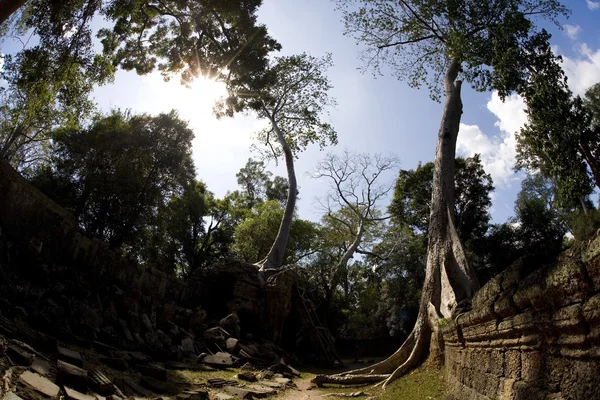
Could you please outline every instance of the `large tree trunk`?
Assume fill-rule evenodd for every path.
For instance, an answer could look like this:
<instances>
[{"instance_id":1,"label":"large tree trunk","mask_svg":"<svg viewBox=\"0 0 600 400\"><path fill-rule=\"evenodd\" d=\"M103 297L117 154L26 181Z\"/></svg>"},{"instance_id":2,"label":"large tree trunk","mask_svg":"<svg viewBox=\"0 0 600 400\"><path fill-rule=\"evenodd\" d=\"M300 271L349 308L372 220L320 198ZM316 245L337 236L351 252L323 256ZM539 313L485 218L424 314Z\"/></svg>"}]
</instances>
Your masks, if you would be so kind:
<instances>
[{"instance_id":1,"label":"large tree trunk","mask_svg":"<svg viewBox=\"0 0 600 400\"><path fill-rule=\"evenodd\" d=\"M288 178L288 182L289 186L288 193L284 215L280 224L277 236L270 250L265 259L258 263L262 269L274 269L282 266L285 252L289 236L290 229L293 218L296 201L297 191L297 182L294 167L292 152L283 134L279 128L274 118L270 118L273 127L284 154Z\"/></svg>"},{"instance_id":2,"label":"large tree trunk","mask_svg":"<svg viewBox=\"0 0 600 400\"><path fill-rule=\"evenodd\" d=\"M14 13L26 3L26 0L0 0L0 24L4 23L7 20L11 17L13 13Z\"/></svg>"},{"instance_id":3,"label":"large tree trunk","mask_svg":"<svg viewBox=\"0 0 600 400\"><path fill-rule=\"evenodd\" d=\"M384 375L386 378L380 382L385 386L414 368L429 355L437 360L442 360L443 342L439 329L439 319L450 317L454 308L459 301L470 298L479 286L476 276L468 263L454 224L454 169L456 144L462 111L462 104L460 96L461 82L456 80L461 64L455 60L450 65L445 76L445 104L436 149L430 219L428 231L428 253L425 282L423 287L418 317L414 328L404 344L389 358L372 366L332 376L317 376L314 382L318 384L328 383L345 384L347 380L355 384L358 378L354 375L365 375L365 383L372 382L371 375Z\"/></svg>"}]
</instances>

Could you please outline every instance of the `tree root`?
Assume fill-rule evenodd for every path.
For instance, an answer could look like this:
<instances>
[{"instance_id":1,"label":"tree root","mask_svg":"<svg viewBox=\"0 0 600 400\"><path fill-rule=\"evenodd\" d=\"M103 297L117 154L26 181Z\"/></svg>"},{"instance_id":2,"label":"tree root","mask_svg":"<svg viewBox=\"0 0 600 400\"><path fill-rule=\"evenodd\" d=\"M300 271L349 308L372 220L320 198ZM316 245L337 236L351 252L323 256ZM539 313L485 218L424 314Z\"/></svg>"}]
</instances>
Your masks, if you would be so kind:
<instances>
[{"instance_id":1,"label":"tree root","mask_svg":"<svg viewBox=\"0 0 600 400\"><path fill-rule=\"evenodd\" d=\"M375 383L375 386L382 386L384 390L388 384L404 375L419 365L424 358L428 350L431 337L431 332L426 320L420 317L417 322L412 332L403 344L396 352L386 359L371 366L333 375L319 375L312 380L316 384L320 387L324 384L349 385L371 384Z\"/></svg>"}]
</instances>

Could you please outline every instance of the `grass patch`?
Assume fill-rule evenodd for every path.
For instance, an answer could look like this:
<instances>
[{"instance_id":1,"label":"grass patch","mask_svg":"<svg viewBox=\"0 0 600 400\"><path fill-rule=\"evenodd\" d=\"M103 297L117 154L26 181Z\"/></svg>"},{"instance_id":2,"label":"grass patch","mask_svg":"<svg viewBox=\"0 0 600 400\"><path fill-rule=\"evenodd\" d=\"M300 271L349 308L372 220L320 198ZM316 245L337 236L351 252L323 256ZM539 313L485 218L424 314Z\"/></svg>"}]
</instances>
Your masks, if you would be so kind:
<instances>
[{"instance_id":1,"label":"grass patch","mask_svg":"<svg viewBox=\"0 0 600 400\"><path fill-rule=\"evenodd\" d=\"M324 394L331 393L350 393L362 391L366 393L366 397L373 397L377 399L388 400L445 400L447 396L443 369L431 366L422 366L411 373L397 380L389 385L385 391L378 387L373 387L372 385L354 386L331 386L315 389L314 390ZM315 376L310 373L303 373L302 378L311 378ZM330 397L330 399L335 399L335 397Z\"/></svg>"}]
</instances>

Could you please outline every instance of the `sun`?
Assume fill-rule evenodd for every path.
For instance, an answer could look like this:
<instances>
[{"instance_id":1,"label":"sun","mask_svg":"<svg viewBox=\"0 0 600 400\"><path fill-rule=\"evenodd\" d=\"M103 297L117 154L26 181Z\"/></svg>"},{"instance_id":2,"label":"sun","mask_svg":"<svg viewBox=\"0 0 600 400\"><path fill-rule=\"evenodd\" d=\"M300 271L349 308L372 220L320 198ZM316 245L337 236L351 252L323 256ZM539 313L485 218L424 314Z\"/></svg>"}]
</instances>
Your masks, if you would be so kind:
<instances>
[{"instance_id":1,"label":"sun","mask_svg":"<svg viewBox=\"0 0 600 400\"><path fill-rule=\"evenodd\" d=\"M164 112L165 111L174 109L178 111L180 117L196 123L215 118L212 111L216 101L227 94L226 87L223 82L219 82L203 77L198 77L187 86L180 83L178 79L173 79L167 82L158 77L152 80L153 91L155 98L153 103Z\"/></svg>"}]
</instances>

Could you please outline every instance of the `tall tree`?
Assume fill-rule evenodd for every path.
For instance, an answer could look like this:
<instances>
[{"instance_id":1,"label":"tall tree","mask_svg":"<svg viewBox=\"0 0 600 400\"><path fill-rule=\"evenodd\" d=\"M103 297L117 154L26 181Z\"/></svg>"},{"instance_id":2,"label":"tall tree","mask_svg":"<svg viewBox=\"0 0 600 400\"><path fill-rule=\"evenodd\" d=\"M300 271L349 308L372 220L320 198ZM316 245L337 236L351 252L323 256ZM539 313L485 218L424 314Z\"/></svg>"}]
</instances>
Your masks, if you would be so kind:
<instances>
[{"instance_id":1,"label":"tall tree","mask_svg":"<svg viewBox=\"0 0 600 400\"><path fill-rule=\"evenodd\" d=\"M317 164L316 170L311 174L313 178L329 180L330 190L325 200L320 200L326 214L324 220L334 227L336 231L346 233L341 236L342 251L338 259L331 266L334 271L331 285L334 289L338 284L342 276L348 276L348 265L351 258L357 253L371 253L361 247L368 231L375 228L378 223L387 219L378 208L382 200L386 198L393 185L384 181L386 172L395 169L398 164L396 158L383 156L379 154L374 155L351 153L346 151L341 155L329 154ZM348 287L346 283L344 292L348 295Z\"/></svg>"},{"instance_id":2,"label":"tall tree","mask_svg":"<svg viewBox=\"0 0 600 400\"><path fill-rule=\"evenodd\" d=\"M257 263L262 269L280 268L283 262L296 202L298 185L294 168L294 157L312 143L317 143L322 147L330 143L336 143L338 137L331 125L323 121L324 115L335 102L328 94L331 85L326 74L327 69L332 63L330 54L320 59L306 54L275 58L264 73L261 87L255 86L253 81L230 82L229 87L230 96L222 101L216 108L218 115L232 115L237 111L250 111L269 122L269 127L258 133L258 138L269 150L265 153L276 159L284 156L289 187L284 214L276 237L266 257ZM273 139L277 142L279 146L273 146Z\"/></svg>"},{"instance_id":3,"label":"tall tree","mask_svg":"<svg viewBox=\"0 0 600 400\"><path fill-rule=\"evenodd\" d=\"M169 198L193 179L194 171L191 155L191 142L194 135L185 122L180 120L174 112L151 117L146 115L132 116L115 112L110 116L98 118L90 127L83 129L62 128L55 133L51 179L44 179L37 184L52 198L55 188L70 187L74 197L67 206L75 215L86 232L94 236L108 240L113 247L120 247L125 244L132 246L141 238L146 226L155 215L159 206L168 202Z\"/></svg>"},{"instance_id":4,"label":"tall tree","mask_svg":"<svg viewBox=\"0 0 600 400\"><path fill-rule=\"evenodd\" d=\"M376 379L383 376L385 385L415 367L428 354L439 359L443 339L439 330L439 318L450 317L457 303L470 298L479 286L455 227L454 210L454 168L456 143L462 111L460 74L477 90L497 89L502 97L522 87L529 77L531 64L547 61L544 57L538 55L538 47L547 46L549 35L544 31L538 31L530 19L535 16L553 19L567 11L555 0L495 0L483 2L476 0L441 1L401 0L395 3L383 0L337 1L344 14L347 31L367 46L364 55L369 65L377 69L384 64L389 65L398 77L417 87L426 82L435 98L443 91L445 100L435 155L430 219L427 268L419 313L414 329L400 349L388 359L369 367L353 371L343 376L318 377L316 381L351 382Z\"/></svg>"}]
</instances>

